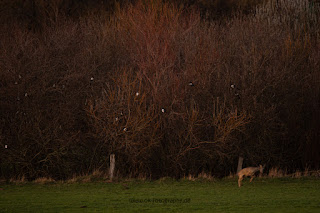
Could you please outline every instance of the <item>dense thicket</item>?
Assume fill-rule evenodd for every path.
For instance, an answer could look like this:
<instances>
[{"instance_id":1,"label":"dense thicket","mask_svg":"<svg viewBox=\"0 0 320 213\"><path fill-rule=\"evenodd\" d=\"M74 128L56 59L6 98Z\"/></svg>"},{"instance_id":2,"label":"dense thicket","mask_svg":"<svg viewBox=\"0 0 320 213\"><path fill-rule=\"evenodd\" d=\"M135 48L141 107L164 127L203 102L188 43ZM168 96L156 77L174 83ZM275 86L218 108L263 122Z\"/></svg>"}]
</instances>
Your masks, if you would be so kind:
<instances>
[{"instance_id":1,"label":"dense thicket","mask_svg":"<svg viewBox=\"0 0 320 213\"><path fill-rule=\"evenodd\" d=\"M270 167L279 167L291 170L308 168L318 170L320 160L319 149L320 101L319 72L320 68L319 5L305 0L283 1L269 1L259 5L256 1L243 1L245 6L227 1L232 12L217 18L205 4L211 2L214 8L219 8L217 1L190 1L183 7L176 1L143 1L112 3L108 1L67 1L2 1L1 5L0 20L0 176L4 178L21 177L33 178L47 176L59 179L68 178L76 174L89 173L96 169L107 170L110 153L116 154L116 168L119 175L146 175L154 178L166 176L196 175L203 171L216 176L223 176L235 171L238 157L243 155L246 165L266 164Z\"/></svg>"}]
</instances>

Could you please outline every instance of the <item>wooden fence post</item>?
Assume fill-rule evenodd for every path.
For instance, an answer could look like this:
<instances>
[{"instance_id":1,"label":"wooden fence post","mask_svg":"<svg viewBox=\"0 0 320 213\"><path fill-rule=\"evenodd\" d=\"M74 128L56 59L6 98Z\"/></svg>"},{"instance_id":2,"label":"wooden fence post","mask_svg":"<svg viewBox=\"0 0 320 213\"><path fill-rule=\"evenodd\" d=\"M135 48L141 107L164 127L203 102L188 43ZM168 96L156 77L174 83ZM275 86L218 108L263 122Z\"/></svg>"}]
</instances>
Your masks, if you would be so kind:
<instances>
[{"instance_id":1,"label":"wooden fence post","mask_svg":"<svg viewBox=\"0 0 320 213\"><path fill-rule=\"evenodd\" d=\"M239 156L238 162L237 173L242 169L243 159L243 157Z\"/></svg>"},{"instance_id":2,"label":"wooden fence post","mask_svg":"<svg viewBox=\"0 0 320 213\"><path fill-rule=\"evenodd\" d=\"M111 181L112 181L114 173L115 165L115 154L111 154L110 157L110 161L109 176Z\"/></svg>"}]
</instances>

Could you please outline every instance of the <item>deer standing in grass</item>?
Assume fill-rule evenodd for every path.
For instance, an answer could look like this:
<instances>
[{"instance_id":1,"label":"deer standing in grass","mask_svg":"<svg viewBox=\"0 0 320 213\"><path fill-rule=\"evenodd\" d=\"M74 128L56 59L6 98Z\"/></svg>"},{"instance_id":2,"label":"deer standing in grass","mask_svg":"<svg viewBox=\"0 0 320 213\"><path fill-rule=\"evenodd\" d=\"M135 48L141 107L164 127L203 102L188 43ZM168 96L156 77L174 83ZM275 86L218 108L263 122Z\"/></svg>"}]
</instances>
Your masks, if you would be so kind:
<instances>
[{"instance_id":1,"label":"deer standing in grass","mask_svg":"<svg viewBox=\"0 0 320 213\"><path fill-rule=\"evenodd\" d=\"M238 182L238 186L241 187L241 181L243 180L244 176L249 176L251 177L250 181L251 183L254 177L255 177L256 173L260 172L261 175L263 172L264 166L260 165L259 167L248 167L243 169L239 171L237 175L239 176Z\"/></svg>"}]
</instances>

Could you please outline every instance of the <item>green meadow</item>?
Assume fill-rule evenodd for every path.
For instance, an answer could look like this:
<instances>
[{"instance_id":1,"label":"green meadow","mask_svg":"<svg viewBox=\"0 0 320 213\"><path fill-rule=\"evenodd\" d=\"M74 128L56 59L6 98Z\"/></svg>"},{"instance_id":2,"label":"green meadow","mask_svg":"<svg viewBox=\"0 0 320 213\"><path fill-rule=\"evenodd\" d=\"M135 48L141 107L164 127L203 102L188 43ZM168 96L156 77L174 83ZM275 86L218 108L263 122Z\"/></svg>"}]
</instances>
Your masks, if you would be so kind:
<instances>
[{"instance_id":1,"label":"green meadow","mask_svg":"<svg viewBox=\"0 0 320 213\"><path fill-rule=\"evenodd\" d=\"M184 179L178 181L170 179L165 179L153 181L144 181L138 180L115 182L111 183L105 182L73 183L66 183L60 182L43 184L35 183L29 183L13 184L4 183L0 184L0 212L109 212L227 212L320 212L320 180L313 177L306 178L257 178L250 184L248 179L243 181L243 186L238 188L236 179L232 178L217 180L198 180L192 181Z\"/></svg>"}]
</instances>

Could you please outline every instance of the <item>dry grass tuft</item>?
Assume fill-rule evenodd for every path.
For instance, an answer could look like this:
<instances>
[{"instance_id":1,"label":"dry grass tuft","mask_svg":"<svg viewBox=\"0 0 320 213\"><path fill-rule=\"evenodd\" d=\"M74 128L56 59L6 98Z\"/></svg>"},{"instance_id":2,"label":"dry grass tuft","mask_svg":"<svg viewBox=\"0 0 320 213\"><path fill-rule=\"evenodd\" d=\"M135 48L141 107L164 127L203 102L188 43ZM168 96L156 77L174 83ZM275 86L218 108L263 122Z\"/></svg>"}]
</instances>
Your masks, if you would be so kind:
<instances>
[{"instance_id":1,"label":"dry grass tuft","mask_svg":"<svg viewBox=\"0 0 320 213\"><path fill-rule=\"evenodd\" d=\"M98 181L105 181L109 179L109 177L107 173L100 171L102 170L96 169L91 174L79 175L74 174L72 178L66 180L67 183L85 183Z\"/></svg>"},{"instance_id":2,"label":"dry grass tuft","mask_svg":"<svg viewBox=\"0 0 320 213\"><path fill-rule=\"evenodd\" d=\"M292 177L297 178L301 178L303 175L303 173L299 170L298 170L292 174Z\"/></svg>"},{"instance_id":3,"label":"dry grass tuft","mask_svg":"<svg viewBox=\"0 0 320 213\"><path fill-rule=\"evenodd\" d=\"M320 177L320 170L316 170L314 171L310 171L310 175L316 177Z\"/></svg>"},{"instance_id":4,"label":"dry grass tuft","mask_svg":"<svg viewBox=\"0 0 320 213\"><path fill-rule=\"evenodd\" d=\"M287 176L287 173L281 169L277 168L278 167L274 167L270 169L268 175L268 177L274 178L277 177L282 177Z\"/></svg>"},{"instance_id":5,"label":"dry grass tuft","mask_svg":"<svg viewBox=\"0 0 320 213\"><path fill-rule=\"evenodd\" d=\"M233 173L231 171L227 177L228 179L232 179L236 177L237 177L237 173Z\"/></svg>"},{"instance_id":6,"label":"dry grass tuft","mask_svg":"<svg viewBox=\"0 0 320 213\"><path fill-rule=\"evenodd\" d=\"M196 179L194 175L189 174L189 175L183 177L183 179L191 181L195 181Z\"/></svg>"},{"instance_id":7,"label":"dry grass tuft","mask_svg":"<svg viewBox=\"0 0 320 213\"><path fill-rule=\"evenodd\" d=\"M211 181L215 179L214 178L211 174L208 173L202 172L198 175L197 179L202 179Z\"/></svg>"},{"instance_id":8,"label":"dry grass tuft","mask_svg":"<svg viewBox=\"0 0 320 213\"><path fill-rule=\"evenodd\" d=\"M9 182L13 183L18 184L26 183L27 181L24 175L18 178L11 178Z\"/></svg>"},{"instance_id":9,"label":"dry grass tuft","mask_svg":"<svg viewBox=\"0 0 320 213\"><path fill-rule=\"evenodd\" d=\"M33 181L34 183L41 184L53 183L56 182L55 180L49 177L40 177L42 178L38 178Z\"/></svg>"}]
</instances>

